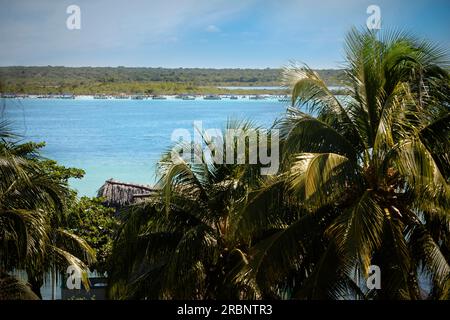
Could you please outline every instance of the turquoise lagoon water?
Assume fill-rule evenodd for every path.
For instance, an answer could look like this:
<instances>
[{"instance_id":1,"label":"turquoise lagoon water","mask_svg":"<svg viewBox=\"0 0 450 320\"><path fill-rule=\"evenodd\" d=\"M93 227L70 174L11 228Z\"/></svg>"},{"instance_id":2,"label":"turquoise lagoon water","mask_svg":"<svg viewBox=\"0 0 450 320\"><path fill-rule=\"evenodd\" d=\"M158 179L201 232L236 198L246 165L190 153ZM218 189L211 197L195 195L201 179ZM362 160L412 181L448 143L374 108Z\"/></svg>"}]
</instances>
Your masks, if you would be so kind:
<instances>
[{"instance_id":1,"label":"turquoise lagoon water","mask_svg":"<svg viewBox=\"0 0 450 320\"><path fill-rule=\"evenodd\" d=\"M105 100L83 99L3 99L1 117L11 122L14 129L24 140L45 141L47 146L43 149L43 156L56 160L63 165L85 169L87 175L82 179L69 182L81 195L94 196L104 181L110 178L128 182L151 184L156 181L155 166L162 153L170 147L172 131L177 128L186 128L193 134L193 121L202 121L203 129L221 128L225 126L227 119L250 119L260 125L268 127L286 111L286 104L275 99L257 100L239 99L205 100L199 99L191 101L170 99L164 100L129 100L111 99Z\"/></svg>"}]
</instances>

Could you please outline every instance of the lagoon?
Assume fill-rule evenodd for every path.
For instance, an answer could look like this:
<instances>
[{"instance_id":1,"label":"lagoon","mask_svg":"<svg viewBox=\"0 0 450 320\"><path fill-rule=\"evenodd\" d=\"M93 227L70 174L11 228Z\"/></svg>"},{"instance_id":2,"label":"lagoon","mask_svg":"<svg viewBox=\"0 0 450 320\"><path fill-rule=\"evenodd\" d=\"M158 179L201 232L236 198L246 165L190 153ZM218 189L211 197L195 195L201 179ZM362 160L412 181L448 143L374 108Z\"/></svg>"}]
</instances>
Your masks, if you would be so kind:
<instances>
[{"instance_id":1,"label":"lagoon","mask_svg":"<svg viewBox=\"0 0 450 320\"><path fill-rule=\"evenodd\" d=\"M131 100L111 99L105 100L83 99L9 99L3 98L0 119L12 122L12 127L25 141L46 142L46 146L42 151L43 156L56 160L66 166L81 168L87 172L83 179L70 181L71 186L77 190L80 196L95 196L98 189L106 180L112 178L123 181L144 184L153 184L156 180L156 164L163 152L170 148L172 131L178 128L183 128L193 132L193 121L202 121L203 129L224 127L228 119L249 119L262 126L269 127L275 119L281 116L286 111L286 102L280 102L275 98L260 100L239 99L205 100L199 99L191 101L170 99L164 100Z\"/></svg>"}]
</instances>

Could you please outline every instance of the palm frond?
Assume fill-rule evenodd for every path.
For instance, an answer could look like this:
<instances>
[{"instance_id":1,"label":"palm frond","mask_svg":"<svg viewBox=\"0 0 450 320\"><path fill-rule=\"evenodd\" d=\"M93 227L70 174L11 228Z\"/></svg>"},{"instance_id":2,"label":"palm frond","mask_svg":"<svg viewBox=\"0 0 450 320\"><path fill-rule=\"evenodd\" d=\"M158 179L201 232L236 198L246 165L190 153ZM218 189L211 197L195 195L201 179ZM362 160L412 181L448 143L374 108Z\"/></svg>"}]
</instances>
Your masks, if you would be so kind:
<instances>
[{"instance_id":1,"label":"palm frond","mask_svg":"<svg viewBox=\"0 0 450 320\"><path fill-rule=\"evenodd\" d=\"M367 276L372 259L372 255L381 245L381 241L385 216L382 209L374 199L370 191L366 191L355 204L354 206L348 209L333 222L327 231L327 233L336 244L336 248L338 252L346 261L346 268L350 269L353 266L360 269L362 275Z\"/></svg>"}]
</instances>

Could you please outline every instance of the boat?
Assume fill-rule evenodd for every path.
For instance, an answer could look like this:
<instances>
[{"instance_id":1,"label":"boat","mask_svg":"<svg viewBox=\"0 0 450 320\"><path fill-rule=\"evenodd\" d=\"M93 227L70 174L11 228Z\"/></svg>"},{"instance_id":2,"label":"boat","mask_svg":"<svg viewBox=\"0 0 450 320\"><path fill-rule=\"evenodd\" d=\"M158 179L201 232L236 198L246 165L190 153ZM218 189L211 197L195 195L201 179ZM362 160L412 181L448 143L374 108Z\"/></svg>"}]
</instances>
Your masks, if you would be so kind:
<instances>
[{"instance_id":1,"label":"boat","mask_svg":"<svg viewBox=\"0 0 450 320\"><path fill-rule=\"evenodd\" d=\"M144 100L146 97L142 95L135 95L131 97L131 99L136 100Z\"/></svg>"},{"instance_id":2,"label":"boat","mask_svg":"<svg viewBox=\"0 0 450 320\"><path fill-rule=\"evenodd\" d=\"M187 94L182 94L175 96L175 99L188 100L195 100L195 96L191 96Z\"/></svg>"},{"instance_id":3,"label":"boat","mask_svg":"<svg viewBox=\"0 0 450 320\"><path fill-rule=\"evenodd\" d=\"M252 100L264 100L265 98L265 97L260 95L256 95L254 96L250 96L249 99Z\"/></svg>"},{"instance_id":4,"label":"boat","mask_svg":"<svg viewBox=\"0 0 450 320\"><path fill-rule=\"evenodd\" d=\"M167 97L160 95L153 95L152 98L154 100L166 100L167 98Z\"/></svg>"},{"instance_id":5,"label":"boat","mask_svg":"<svg viewBox=\"0 0 450 320\"><path fill-rule=\"evenodd\" d=\"M290 98L286 95L287 96L283 96L279 97L278 101L281 102L289 102L290 100Z\"/></svg>"},{"instance_id":6,"label":"boat","mask_svg":"<svg viewBox=\"0 0 450 320\"><path fill-rule=\"evenodd\" d=\"M94 97L92 98L97 99L107 99L109 98L105 95L94 95Z\"/></svg>"},{"instance_id":7,"label":"boat","mask_svg":"<svg viewBox=\"0 0 450 320\"><path fill-rule=\"evenodd\" d=\"M237 100L238 98L239 97L232 95L234 96L230 96L229 99L232 100Z\"/></svg>"},{"instance_id":8,"label":"boat","mask_svg":"<svg viewBox=\"0 0 450 320\"><path fill-rule=\"evenodd\" d=\"M129 99L129 96L125 94L122 94L114 96L114 99Z\"/></svg>"},{"instance_id":9,"label":"boat","mask_svg":"<svg viewBox=\"0 0 450 320\"><path fill-rule=\"evenodd\" d=\"M2 98L17 98L17 95L15 94L5 93L7 94L2 94Z\"/></svg>"},{"instance_id":10,"label":"boat","mask_svg":"<svg viewBox=\"0 0 450 320\"><path fill-rule=\"evenodd\" d=\"M75 95L71 94L63 94L61 95L56 98L63 99L75 99Z\"/></svg>"},{"instance_id":11,"label":"boat","mask_svg":"<svg viewBox=\"0 0 450 320\"><path fill-rule=\"evenodd\" d=\"M217 95L207 95L202 98L205 100L221 100L221 97Z\"/></svg>"}]
</instances>

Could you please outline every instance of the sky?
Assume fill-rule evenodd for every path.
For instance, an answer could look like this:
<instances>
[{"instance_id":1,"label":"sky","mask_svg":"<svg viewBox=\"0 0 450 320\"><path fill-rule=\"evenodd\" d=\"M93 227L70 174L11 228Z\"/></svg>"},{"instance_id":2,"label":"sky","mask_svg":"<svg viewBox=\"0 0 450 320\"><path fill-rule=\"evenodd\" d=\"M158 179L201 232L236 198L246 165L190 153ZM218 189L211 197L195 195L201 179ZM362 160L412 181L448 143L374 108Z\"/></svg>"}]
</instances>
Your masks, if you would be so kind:
<instances>
[{"instance_id":1,"label":"sky","mask_svg":"<svg viewBox=\"0 0 450 320\"><path fill-rule=\"evenodd\" d=\"M169 67L238 68L276 68L284 66L293 61L305 63L314 68L339 68L343 63L343 42L346 34L352 26L364 27L369 16L367 9L369 5L379 5L381 16L381 29L401 29L439 43L445 48L450 48L450 0L238 0L29 0L0 0L0 66L18 65L91 66ZM66 23L71 14L66 12L69 5L77 5L80 9L80 29L68 29Z\"/></svg>"}]
</instances>

